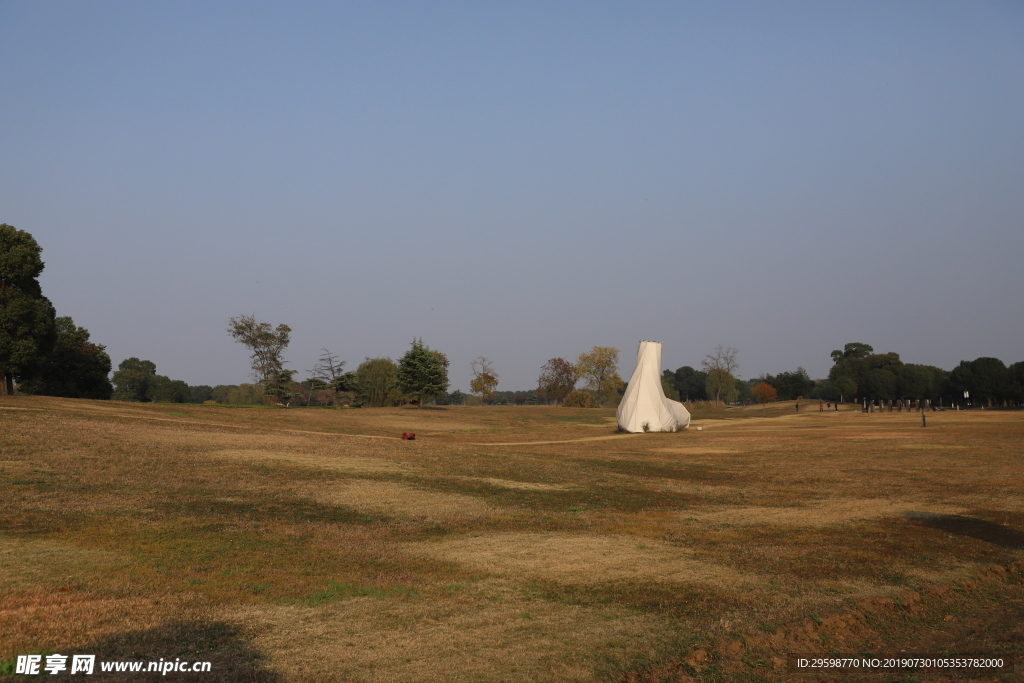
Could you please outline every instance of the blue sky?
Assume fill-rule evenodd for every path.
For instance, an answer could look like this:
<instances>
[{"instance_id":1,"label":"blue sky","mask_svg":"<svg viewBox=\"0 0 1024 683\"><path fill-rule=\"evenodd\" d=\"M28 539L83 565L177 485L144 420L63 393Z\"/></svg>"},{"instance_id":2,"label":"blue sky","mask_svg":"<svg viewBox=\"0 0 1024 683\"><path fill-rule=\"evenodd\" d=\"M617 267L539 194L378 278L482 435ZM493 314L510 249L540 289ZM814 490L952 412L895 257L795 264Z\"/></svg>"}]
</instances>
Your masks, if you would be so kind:
<instances>
[{"instance_id":1,"label":"blue sky","mask_svg":"<svg viewBox=\"0 0 1024 683\"><path fill-rule=\"evenodd\" d=\"M470 360L481 354L493 358L504 389L529 389L547 358L576 355L594 345L619 346L627 376L640 338L663 341L665 366L695 365L719 343L737 347L743 378L805 366L817 378L828 373L830 351L854 340L945 368L982 355L1024 361L1021 261L1024 246L1024 5L1016 2L700 3L370 3L0 2L0 220L32 233L45 249L44 293L119 361L131 355L154 360L160 373L195 384L238 383L248 378L247 354L225 332L227 317L244 313L293 327L290 366L305 371L325 346L355 366L366 356L401 356L414 336L449 354L454 387L468 390Z\"/></svg>"}]
</instances>

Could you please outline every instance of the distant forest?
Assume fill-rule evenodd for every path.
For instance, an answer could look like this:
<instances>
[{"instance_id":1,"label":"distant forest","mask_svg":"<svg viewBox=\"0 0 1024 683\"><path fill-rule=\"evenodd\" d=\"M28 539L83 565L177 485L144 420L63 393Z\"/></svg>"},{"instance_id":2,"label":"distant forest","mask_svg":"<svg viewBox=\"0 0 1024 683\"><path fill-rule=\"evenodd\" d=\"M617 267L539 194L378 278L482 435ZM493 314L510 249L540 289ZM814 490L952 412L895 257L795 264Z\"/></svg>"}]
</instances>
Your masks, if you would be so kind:
<instances>
[{"instance_id":1,"label":"distant forest","mask_svg":"<svg viewBox=\"0 0 1024 683\"><path fill-rule=\"evenodd\" d=\"M764 374L749 380L733 379L721 399L726 404L755 403L755 386L764 383L775 389L774 401L800 399L854 402L865 400L928 399L934 404L949 405L1021 406L1024 402L1024 361L1007 366L1000 359L984 357L960 363L950 371L932 366L902 362L896 353L874 353L871 346L856 342L832 353L834 364L826 379L812 379L803 368L774 375ZM90 386L84 387L66 379L50 384L32 379L18 386L22 393L142 402L247 405L282 402L270 399L259 382L234 385L192 385L157 374L155 363L133 357L122 362L111 380L102 372L104 349L79 345L78 353L89 356L81 365L99 365L98 371L72 373ZM289 406L394 406L412 402L397 389L397 365L388 359L367 359L340 387L315 377L290 383L285 402ZM485 405L514 406L562 403L564 398L540 387L531 390L493 391L483 397L456 390L436 396L430 402L436 405ZM667 397L689 403L714 401L709 392L709 371L686 366L662 373L662 385ZM614 406L626 387L623 382L605 404ZM374 382L382 386L375 392L384 398L372 400Z\"/></svg>"},{"instance_id":2,"label":"distant forest","mask_svg":"<svg viewBox=\"0 0 1024 683\"><path fill-rule=\"evenodd\" d=\"M104 345L91 341L89 332L66 316L59 317L37 281L43 269L42 249L28 232L0 223L0 396L15 393L139 402L252 405L380 407L413 403L443 405L519 405L558 404L574 407L615 406L626 388L619 374L619 349L597 346L573 359L552 358L540 368L536 389L498 392L499 376L491 359L481 356L472 361L471 395L449 390L448 356L416 339L398 362L386 357L367 358L353 371L344 371L345 362L325 348L308 378L296 382L296 371L287 369L284 357L292 329L283 323L274 327L250 314L229 319L227 333L249 351L254 382L235 385L193 385L158 374L154 362L134 357L123 360L111 377L112 363ZM1024 360L1008 366L992 356L963 361L951 370L903 362L896 352L876 353L869 344L854 342L831 352L833 364L827 378L813 380L803 368L747 380L738 379L738 349L719 346L702 361L700 370L689 366L663 371L662 384L666 396L678 401L726 404L802 399L841 401L927 400L939 405L1021 406L1024 402Z\"/></svg>"}]
</instances>

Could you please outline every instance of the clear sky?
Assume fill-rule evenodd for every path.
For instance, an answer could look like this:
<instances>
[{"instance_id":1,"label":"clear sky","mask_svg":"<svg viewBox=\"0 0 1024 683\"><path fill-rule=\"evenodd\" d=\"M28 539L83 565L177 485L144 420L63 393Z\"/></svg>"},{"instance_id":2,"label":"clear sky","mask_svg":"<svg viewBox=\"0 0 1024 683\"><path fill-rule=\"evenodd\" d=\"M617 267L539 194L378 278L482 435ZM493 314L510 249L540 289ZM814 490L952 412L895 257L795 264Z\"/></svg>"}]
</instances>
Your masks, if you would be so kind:
<instances>
[{"instance_id":1,"label":"clear sky","mask_svg":"<svg viewBox=\"0 0 1024 683\"><path fill-rule=\"evenodd\" d=\"M119 361L130 355L152 360L160 373L198 385L248 381L247 353L225 334L227 317L247 313L294 328L289 367L305 371L325 346L355 366L366 356L401 356L415 335L450 356L453 387L468 390L472 358L492 357L504 389L531 389L543 362L601 345L621 348L623 377L632 370L638 339L662 340L664 366L695 365L719 343L738 348L742 378L806 367L814 378L828 374L830 351L854 340L946 369L981 355L1024 361L1024 3L1016 2L464 2L0 2L0 220L32 233L44 248L43 289L61 315L70 315Z\"/></svg>"}]
</instances>

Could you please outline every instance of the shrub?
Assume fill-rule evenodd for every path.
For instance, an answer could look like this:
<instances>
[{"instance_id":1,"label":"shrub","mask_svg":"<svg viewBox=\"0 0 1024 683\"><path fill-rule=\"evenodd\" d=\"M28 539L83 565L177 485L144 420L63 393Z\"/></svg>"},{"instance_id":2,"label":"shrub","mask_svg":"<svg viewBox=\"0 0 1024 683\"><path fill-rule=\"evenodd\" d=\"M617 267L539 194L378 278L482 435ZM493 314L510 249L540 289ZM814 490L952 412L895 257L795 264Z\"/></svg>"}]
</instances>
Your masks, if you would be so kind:
<instances>
[{"instance_id":1,"label":"shrub","mask_svg":"<svg viewBox=\"0 0 1024 683\"><path fill-rule=\"evenodd\" d=\"M597 402L592 392L585 390L572 390L565 398L562 403L562 407L589 408L597 407Z\"/></svg>"}]
</instances>

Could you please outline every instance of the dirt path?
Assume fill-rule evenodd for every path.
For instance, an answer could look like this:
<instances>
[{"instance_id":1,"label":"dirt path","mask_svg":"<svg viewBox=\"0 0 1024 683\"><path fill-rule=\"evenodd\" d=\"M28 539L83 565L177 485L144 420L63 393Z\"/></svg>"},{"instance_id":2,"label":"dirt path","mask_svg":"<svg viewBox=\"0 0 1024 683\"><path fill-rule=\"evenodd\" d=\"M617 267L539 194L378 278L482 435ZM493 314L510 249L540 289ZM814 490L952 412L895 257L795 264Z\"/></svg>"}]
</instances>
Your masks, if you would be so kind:
<instances>
[{"instance_id":1,"label":"dirt path","mask_svg":"<svg viewBox=\"0 0 1024 683\"><path fill-rule=\"evenodd\" d=\"M481 446L507 446L530 445L557 444L583 442L609 440L626 438L639 436L639 433L635 434L620 434L596 437L586 437L573 439L559 440L530 441L516 442L488 442L472 443L468 445Z\"/></svg>"}]
</instances>

